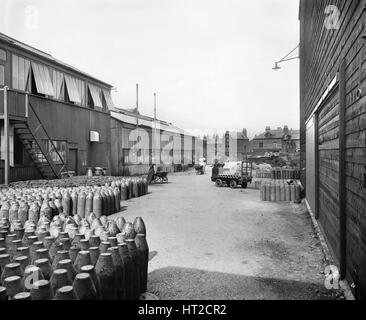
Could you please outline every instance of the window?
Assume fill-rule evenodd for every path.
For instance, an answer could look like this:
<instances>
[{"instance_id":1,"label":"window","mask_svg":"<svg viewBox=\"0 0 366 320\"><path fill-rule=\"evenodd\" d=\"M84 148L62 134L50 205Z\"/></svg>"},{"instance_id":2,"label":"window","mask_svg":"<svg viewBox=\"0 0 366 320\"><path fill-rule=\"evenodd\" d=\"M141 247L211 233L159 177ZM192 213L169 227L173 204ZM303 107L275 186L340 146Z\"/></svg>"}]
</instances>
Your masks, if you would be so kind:
<instances>
[{"instance_id":1,"label":"window","mask_svg":"<svg viewBox=\"0 0 366 320\"><path fill-rule=\"evenodd\" d=\"M5 84L5 68L4 64L6 60L6 51L0 49L0 86L4 86Z\"/></svg>"},{"instance_id":2,"label":"window","mask_svg":"<svg viewBox=\"0 0 366 320\"><path fill-rule=\"evenodd\" d=\"M54 163L58 164L62 164L62 160L63 160L64 163L66 163L66 156L67 142L65 141L53 141L54 144L56 148L57 152L54 150L52 145L51 141L48 141L48 146L47 150L49 151L52 150L50 153L50 157L53 161ZM61 157L63 159L61 159L59 158L59 154ZM57 153L58 151L58 155Z\"/></svg>"},{"instance_id":3,"label":"window","mask_svg":"<svg viewBox=\"0 0 366 320\"><path fill-rule=\"evenodd\" d=\"M85 100L84 102L85 96L85 85L83 81L67 75L65 75L65 80L68 97L69 98L69 102L75 103L81 105L85 105Z\"/></svg>"},{"instance_id":4,"label":"window","mask_svg":"<svg viewBox=\"0 0 366 320\"><path fill-rule=\"evenodd\" d=\"M41 141L43 146L49 154L50 157L55 164L62 164L62 162L57 153L54 149L50 140L43 140ZM67 159L66 155L68 154L66 153L67 147L67 142L65 141L53 141L54 145L55 145L56 149L64 162L65 164ZM38 160L42 163L47 163L47 161L45 157L41 154L38 155ZM32 141L32 148L36 148L36 143Z\"/></svg>"},{"instance_id":5,"label":"window","mask_svg":"<svg viewBox=\"0 0 366 320\"><path fill-rule=\"evenodd\" d=\"M5 82L5 69L3 65L0 65L0 86L4 86Z\"/></svg>"},{"instance_id":6,"label":"window","mask_svg":"<svg viewBox=\"0 0 366 320\"><path fill-rule=\"evenodd\" d=\"M48 96L52 96L52 98L55 94L54 88L51 80L50 73L49 69L46 66L32 62L31 64L34 77L37 91L38 94L42 94Z\"/></svg>"},{"instance_id":7,"label":"window","mask_svg":"<svg viewBox=\"0 0 366 320\"><path fill-rule=\"evenodd\" d=\"M41 163L47 163L47 161L45 157L41 154L37 154L38 161ZM34 141L27 141L30 143L31 147L31 149L35 149L39 147L38 146L36 142ZM47 140L43 141L43 146L45 146L46 141Z\"/></svg>"},{"instance_id":8,"label":"window","mask_svg":"<svg viewBox=\"0 0 366 320\"><path fill-rule=\"evenodd\" d=\"M12 88L15 89L25 91L30 91L30 61L16 55L12 55Z\"/></svg>"},{"instance_id":9,"label":"window","mask_svg":"<svg viewBox=\"0 0 366 320\"><path fill-rule=\"evenodd\" d=\"M104 97L106 102L106 106L110 109L114 109L114 104L111 97L111 92L106 90L103 90Z\"/></svg>"},{"instance_id":10,"label":"window","mask_svg":"<svg viewBox=\"0 0 366 320\"><path fill-rule=\"evenodd\" d=\"M6 55L6 51L5 51L1 49L0 50L0 60L6 61L7 59Z\"/></svg>"},{"instance_id":11,"label":"window","mask_svg":"<svg viewBox=\"0 0 366 320\"><path fill-rule=\"evenodd\" d=\"M91 107L96 107L103 108L103 106L101 98L101 89L93 85L89 84L88 85L90 96L88 97L90 97L88 105Z\"/></svg>"},{"instance_id":12,"label":"window","mask_svg":"<svg viewBox=\"0 0 366 320\"><path fill-rule=\"evenodd\" d=\"M65 91L64 78L64 74L58 71L54 70L53 71L52 78L53 82L54 92L54 96L56 99L64 101L65 100L65 96L64 89Z\"/></svg>"},{"instance_id":13,"label":"window","mask_svg":"<svg viewBox=\"0 0 366 320\"><path fill-rule=\"evenodd\" d=\"M259 148L263 148L264 147L264 143L263 142L259 142Z\"/></svg>"}]
</instances>

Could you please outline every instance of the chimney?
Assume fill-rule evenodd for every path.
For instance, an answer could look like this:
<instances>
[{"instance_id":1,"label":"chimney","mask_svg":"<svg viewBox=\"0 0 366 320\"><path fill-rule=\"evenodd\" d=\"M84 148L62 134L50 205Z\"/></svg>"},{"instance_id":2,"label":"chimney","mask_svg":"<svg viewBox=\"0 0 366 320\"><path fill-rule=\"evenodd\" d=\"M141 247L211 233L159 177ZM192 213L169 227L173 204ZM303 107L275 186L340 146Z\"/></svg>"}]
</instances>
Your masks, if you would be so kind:
<instances>
[{"instance_id":1,"label":"chimney","mask_svg":"<svg viewBox=\"0 0 366 320\"><path fill-rule=\"evenodd\" d=\"M265 133L270 133L271 129L270 126L267 126L265 130L267 132Z\"/></svg>"},{"instance_id":2,"label":"chimney","mask_svg":"<svg viewBox=\"0 0 366 320\"><path fill-rule=\"evenodd\" d=\"M245 138L246 136L247 138L247 130L245 127L242 131L242 132Z\"/></svg>"},{"instance_id":3,"label":"chimney","mask_svg":"<svg viewBox=\"0 0 366 320\"><path fill-rule=\"evenodd\" d=\"M285 125L283 131L283 132L286 136L289 132L289 129L287 125Z\"/></svg>"}]
</instances>

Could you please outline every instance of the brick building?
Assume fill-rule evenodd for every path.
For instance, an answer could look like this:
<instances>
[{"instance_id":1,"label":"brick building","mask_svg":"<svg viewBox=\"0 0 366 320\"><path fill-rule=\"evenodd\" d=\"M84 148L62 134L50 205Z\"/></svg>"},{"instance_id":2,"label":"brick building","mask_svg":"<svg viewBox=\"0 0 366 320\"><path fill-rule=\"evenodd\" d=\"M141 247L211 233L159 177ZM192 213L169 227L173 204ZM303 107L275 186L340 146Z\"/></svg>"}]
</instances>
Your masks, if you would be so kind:
<instances>
[{"instance_id":1,"label":"brick building","mask_svg":"<svg viewBox=\"0 0 366 320\"><path fill-rule=\"evenodd\" d=\"M300 148L300 139L299 130L288 129L288 126L284 126L284 128L279 127L276 129L271 129L268 125L264 132L254 137L251 142L251 149L253 153L258 155L262 155L268 152L274 153L283 152L293 153L297 152Z\"/></svg>"}]
</instances>

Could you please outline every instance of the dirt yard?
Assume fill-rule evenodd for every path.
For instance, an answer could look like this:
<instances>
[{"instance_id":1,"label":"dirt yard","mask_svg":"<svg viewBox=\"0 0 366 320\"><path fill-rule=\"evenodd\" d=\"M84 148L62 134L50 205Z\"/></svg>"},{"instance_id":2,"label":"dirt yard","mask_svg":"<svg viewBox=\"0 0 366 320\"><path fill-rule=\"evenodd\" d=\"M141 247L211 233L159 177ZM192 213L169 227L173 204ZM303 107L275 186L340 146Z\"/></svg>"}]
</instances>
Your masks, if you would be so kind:
<instances>
[{"instance_id":1,"label":"dirt yard","mask_svg":"<svg viewBox=\"0 0 366 320\"><path fill-rule=\"evenodd\" d=\"M130 222L137 216L143 217L147 227L147 234L150 250L149 278L148 291L155 294L161 299L332 299L336 296L324 287L322 254L320 244L313 231L311 220L304 206L287 203L269 203L259 201L259 191L251 188L234 190L224 187L219 189L212 183L208 172L203 176L196 176L193 172L170 175L168 184L151 186L147 196L127 201L122 213L113 216L123 215Z\"/></svg>"}]
</instances>

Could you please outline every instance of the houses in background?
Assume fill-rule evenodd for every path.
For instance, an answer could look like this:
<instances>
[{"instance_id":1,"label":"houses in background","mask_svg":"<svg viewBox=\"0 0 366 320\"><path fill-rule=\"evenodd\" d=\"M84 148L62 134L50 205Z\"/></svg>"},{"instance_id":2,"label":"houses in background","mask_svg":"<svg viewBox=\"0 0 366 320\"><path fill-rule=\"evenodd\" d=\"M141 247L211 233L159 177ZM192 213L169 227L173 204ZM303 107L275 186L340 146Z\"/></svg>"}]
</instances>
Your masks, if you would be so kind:
<instances>
[{"instance_id":1,"label":"houses in background","mask_svg":"<svg viewBox=\"0 0 366 320\"><path fill-rule=\"evenodd\" d=\"M267 153L297 153L300 148L300 134L298 130L289 129L287 125L285 125L284 128L279 127L273 130L268 125L264 132L254 137L251 142L251 150L254 155L263 155Z\"/></svg>"},{"instance_id":2,"label":"houses in background","mask_svg":"<svg viewBox=\"0 0 366 320\"><path fill-rule=\"evenodd\" d=\"M264 133L256 135L251 141L248 137L247 129L244 128L242 131L227 131L223 134L215 133L207 137L207 155L208 163L212 163L216 159L222 162L227 160L234 161L244 160L248 157L256 156L260 157L270 154L277 154L295 156L299 156L300 146L300 130L291 129L285 124L284 128L280 127L274 130L267 126Z\"/></svg>"}]
</instances>

